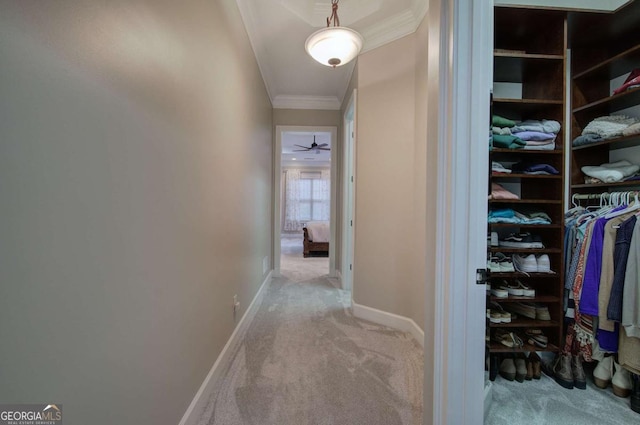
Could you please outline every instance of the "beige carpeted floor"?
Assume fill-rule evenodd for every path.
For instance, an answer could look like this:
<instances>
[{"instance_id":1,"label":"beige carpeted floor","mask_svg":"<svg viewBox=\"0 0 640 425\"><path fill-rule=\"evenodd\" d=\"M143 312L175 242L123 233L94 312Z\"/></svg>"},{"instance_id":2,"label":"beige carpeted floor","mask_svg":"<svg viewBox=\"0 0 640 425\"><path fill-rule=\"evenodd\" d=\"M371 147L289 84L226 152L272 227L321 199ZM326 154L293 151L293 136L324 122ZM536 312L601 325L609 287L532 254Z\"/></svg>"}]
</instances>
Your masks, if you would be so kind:
<instances>
[{"instance_id":1,"label":"beige carpeted floor","mask_svg":"<svg viewBox=\"0 0 640 425\"><path fill-rule=\"evenodd\" d=\"M201 424L237 425L377 425L422 424L423 350L410 335L354 318L350 311L350 293L339 289L337 280L328 278L328 258L302 258L302 240L283 238L281 268L282 278L273 279L256 314L228 369L204 412Z\"/></svg>"}]
</instances>

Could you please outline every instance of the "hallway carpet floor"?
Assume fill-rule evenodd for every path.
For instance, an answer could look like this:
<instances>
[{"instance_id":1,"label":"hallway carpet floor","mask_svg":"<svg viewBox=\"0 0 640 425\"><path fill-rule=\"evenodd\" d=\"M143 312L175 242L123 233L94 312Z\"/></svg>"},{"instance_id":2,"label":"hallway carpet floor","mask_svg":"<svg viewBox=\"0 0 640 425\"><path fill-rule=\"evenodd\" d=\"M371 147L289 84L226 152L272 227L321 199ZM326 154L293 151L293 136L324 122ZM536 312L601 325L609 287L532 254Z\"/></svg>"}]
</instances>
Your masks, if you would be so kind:
<instances>
[{"instance_id":1,"label":"hallway carpet floor","mask_svg":"<svg viewBox=\"0 0 640 425\"><path fill-rule=\"evenodd\" d=\"M328 258L303 258L301 238L283 238L281 270L282 277L272 279L259 308L229 366L203 414L200 425L371 425L422 424L423 350L409 334L355 318L350 311L350 293L340 289L337 281L328 277Z\"/></svg>"}]
</instances>

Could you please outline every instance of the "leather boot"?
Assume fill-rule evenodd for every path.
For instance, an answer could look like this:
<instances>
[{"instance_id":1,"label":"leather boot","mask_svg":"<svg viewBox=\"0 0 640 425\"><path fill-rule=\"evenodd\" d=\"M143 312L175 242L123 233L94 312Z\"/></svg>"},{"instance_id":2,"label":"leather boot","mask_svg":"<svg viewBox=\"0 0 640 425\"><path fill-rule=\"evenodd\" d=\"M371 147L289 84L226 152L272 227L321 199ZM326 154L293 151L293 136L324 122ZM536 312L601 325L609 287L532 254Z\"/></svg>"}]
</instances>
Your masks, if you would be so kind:
<instances>
[{"instance_id":1,"label":"leather boot","mask_svg":"<svg viewBox=\"0 0 640 425\"><path fill-rule=\"evenodd\" d=\"M521 355L517 355L514 361L516 369L516 373L515 377L516 381L520 382L520 383L524 382L527 373L526 362L525 358L523 354L519 354Z\"/></svg>"},{"instance_id":2,"label":"leather boot","mask_svg":"<svg viewBox=\"0 0 640 425\"><path fill-rule=\"evenodd\" d=\"M555 363L553 367L553 371L556 382L563 387L569 389L573 389L574 385L574 379L572 371L572 358L571 354L560 354L557 358Z\"/></svg>"},{"instance_id":3,"label":"leather boot","mask_svg":"<svg viewBox=\"0 0 640 425\"><path fill-rule=\"evenodd\" d=\"M526 371L525 380L529 381L532 380L533 376L533 364L528 357L526 360Z\"/></svg>"},{"instance_id":4,"label":"leather boot","mask_svg":"<svg viewBox=\"0 0 640 425\"><path fill-rule=\"evenodd\" d=\"M622 367L616 362L614 361L615 372L612 378L613 391L616 396L626 398L631 394L632 385L631 381L631 377L629 371Z\"/></svg>"},{"instance_id":5,"label":"leather boot","mask_svg":"<svg viewBox=\"0 0 640 425\"><path fill-rule=\"evenodd\" d=\"M582 356L580 354L572 356L572 371L574 382L574 387L580 389L586 389L586 376L583 368L582 361Z\"/></svg>"},{"instance_id":6,"label":"leather boot","mask_svg":"<svg viewBox=\"0 0 640 425\"><path fill-rule=\"evenodd\" d=\"M508 357L503 360L500 365L499 372L502 377L507 380L512 381L516 378L516 368L513 357Z\"/></svg>"},{"instance_id":7,"label":"leather boot","mask_svg":"<svg viewBox=\"0 0 640 425\"><path fill-rule=\"evenodd\" d=\"M594 370L593 374L595 383L598 387L603 389L608 387L613 375L613 357L609 356L603 358L598 364Z\"/></svg>"},{"instance_id":8,"label":"leather boot","mask_svg":"<svg viewBox=\"0 0 640 425\"><path fill-rule=\"evenodd\" d=\"M640 376L634 374L631 376L632 380L632 388L630 404L632 410L640 414Z\"/></svg>"},{"instance_id":9,"label":"leather boot","mask_svg":"<svg viewBox=\"0 0 640 425\"><path fill-rule=\"evenodd\" d=\"M532 375L533 379L540 379L541 377L541 359L537 353L535 352L531 352L529 356L529 363L531 364L533 373Z\"/></svg>"}]
</instances>

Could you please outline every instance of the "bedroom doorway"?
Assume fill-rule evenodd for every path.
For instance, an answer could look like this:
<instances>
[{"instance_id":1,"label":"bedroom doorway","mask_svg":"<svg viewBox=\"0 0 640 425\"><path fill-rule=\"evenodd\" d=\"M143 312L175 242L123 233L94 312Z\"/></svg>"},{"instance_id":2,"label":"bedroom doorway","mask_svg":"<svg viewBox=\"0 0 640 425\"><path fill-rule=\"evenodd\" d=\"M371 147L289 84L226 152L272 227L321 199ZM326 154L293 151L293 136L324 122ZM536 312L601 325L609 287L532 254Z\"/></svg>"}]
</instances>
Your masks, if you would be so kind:
<instances>
[{"instance_id":1,"label":"bedroom doorway","mask_svg":"<svg viewBox=\"0 0 640 425\"><path fill-rule=\"evenodd\" d=\"M274 242L274 275L298 279L303 279L321 276L335 277L336 203L336 172L335 168L337 151L336 139L337 127L276 126L276 159L274 168L275 176Z\"/></svg>"}]
</instances>

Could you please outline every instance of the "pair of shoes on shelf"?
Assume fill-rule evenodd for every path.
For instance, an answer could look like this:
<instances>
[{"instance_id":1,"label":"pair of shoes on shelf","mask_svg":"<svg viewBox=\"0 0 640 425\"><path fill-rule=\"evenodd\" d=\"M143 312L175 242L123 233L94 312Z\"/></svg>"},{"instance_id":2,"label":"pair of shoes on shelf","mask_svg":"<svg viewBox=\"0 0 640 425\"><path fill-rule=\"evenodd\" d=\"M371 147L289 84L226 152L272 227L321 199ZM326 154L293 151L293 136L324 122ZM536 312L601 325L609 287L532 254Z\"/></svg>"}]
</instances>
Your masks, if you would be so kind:
<instances>
[{"instance_id":1,"label":"pair of shoes on shelf","mask_svg":"<svg viewBox=\"0 0 640 425\"><path fill-rule=\"evenodd\" d=\"M513 265L512 259L508 257L502 253L499 252L492 255L488 261L487 266L490 272L499 273L510 273L515 272L514 263Z\"/></svg>"},{"instance_id":2,"label":"pair of shoes on shelf","mask_svg":"<svg viewBox=\"0 0 640 425\"><path fill-rule=\"evenodd\" d=\"M544 335L540 329L528 329L524 331L528 338L527 342L531 345L541 348L546 348L548 344L548 337Z\"/></svg>"},{"instance_id":3,"label":"pair of shoes on shelf","mask_svg":"<svg viewBox=\"0 0 640 425\"><path fill-rule=\"evenodd\" d=\"M499 241L499 246L504 247L512 248L533 249L540 249L545 248L540 237L536 235L532 235L529 233L513 233L504 239Z\"/></svg>"},{"instance_id":4,"label":"pair of shoes on shelf","mask_svg":"<svg viewBox=\"0 0 640 425\"><path fill-rule=\"evenodd\" d=\"M493 340L500 343L505 346L511 348L521 348L524 344L521 338L516 334L503 329L497 329L494 333Z\"/></svg>"},{"instance_id":5,"label":"pair of shoes on shelf","mask_svg":"<svg viewBox=\"0 0 640 425\"><path fill-rule=\"evenodd\" d=\"M508 295L512 296L534 298L536 293L534 289L520 281L519 279L515 279L513 283L507 285Z\"/></svg>"},{"instance_id":6,"label":"pair of shoes on shelf","mask_svg":"<svg viewBox=\"0 0 640 425\"><path fill-rule=\"evenodd\" d=\"M539 304L531 303L510 303L504 307L512 313L516 313L528 318L535 320L540 320L547 321L551 320L550 314L547 306Z\"/></svg>"},{"instance_id":7,"label":"pair of shoes on shelf","mask_svg":"<svg viewBox=\"0 0 640 425\"><path fill-rule=\"evenodd\" d=\"M607 356L602 360L600 361L594 370L593 374L595 385L602 389L607 388L610 383L613 385L613 392L616 396L624 398L629 397L632 392L632 384L631 375L629 371L621 366L615 361L613 356Z\"/></svg>"},{"instance_id":8,"label":"pair of shoes on shelf","mask_svg":"<svg viewBox=\"0 0 640 425\"><path fill-rule=\"evenodd\" d=\"M550 268L550 260L548 254L537 255L532 254L526 255L514 254L512 258L513 265L516 270L523 273L555 273Z\"/></svg>"},{"instance_id":9,"label":"pair of shoes on shelf","mask_svg":"<svg viewBox=\"0 0 640 425\"><path fill-rule=\"evenodd\" d=\"M487 309L487 317L490 321L492 323L510 323L512 317L510 313L503 310L499 310Z\"/></svg>"},{"instance_id":10,"label":"pair of shoes on shelf","mask_svg":"<svg viewBox=\"0 0 640 425\"><path fill-rule=\"evenodd\" d=\"M565 388L570 389L576 388L581 389L586 389L586 376L582 364L582 355L572 355L568 353L561 353L556 358L552 368L552 374L558 384Z\"/></svg>"},{"instance_id":11,"label":"pair of shoes on shelf","mask_svg":"<svg viewBox=\"0 0 640 425\"><path fill-rule=\"evenodd\" d=\"M514 357L510 356L504 359L501 363L499 371L500 375L505 379L511 381L515 380L522 383L526 379L527 375L527 371L526 360L524 354L520 353Z\"/></svg>"}]
</instances>

